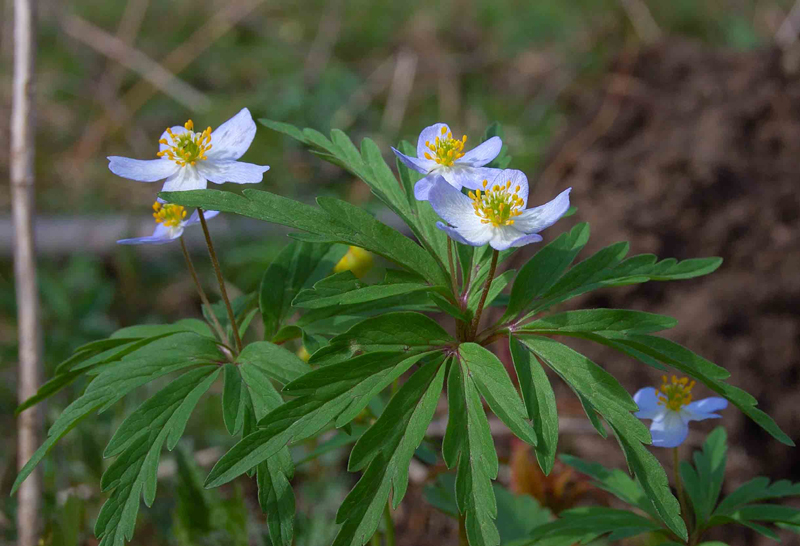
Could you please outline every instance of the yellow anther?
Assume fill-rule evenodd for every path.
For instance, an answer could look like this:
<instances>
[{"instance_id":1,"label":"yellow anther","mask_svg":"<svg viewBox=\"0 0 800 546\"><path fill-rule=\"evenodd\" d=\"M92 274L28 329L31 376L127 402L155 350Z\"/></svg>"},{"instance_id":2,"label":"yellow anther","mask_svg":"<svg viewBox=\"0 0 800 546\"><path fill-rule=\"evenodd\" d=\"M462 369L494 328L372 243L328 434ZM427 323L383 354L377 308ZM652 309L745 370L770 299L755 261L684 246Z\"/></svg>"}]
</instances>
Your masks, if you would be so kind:
<instances>
[{"instance_id":1,"label":"yellow anther","mask_svg":"<svg viewBox=\"0 0 800 546\"><path fill-rule=\"evenodd\" d=\"M192 131L193 129L193 122L191 119L187 121L184 126L186 130Z\"/></svg>"},{"instance_id":2,"label":"yellow anther","mask_svg":"<svg viewBox=\"0 0 800 546\"><path fill-rule=\"evenodd\" d=\"M482 224L490 224L496 227L507 225L513 225L515 217L520 215L525 202L517 195L518 189L514 193L510 193L510 183L503 185L493 185L491 189L485 190L482 194L480 189L469 193L475 214L480 218ZM482 185L486 189L488 182L484 181Z\"/></svg>"},{"instance_id":3,"label":"yellow anther","mask_svg":"<svg viewBox=\"0 0 800 546\"><path fill-rule=\"evenodd\" d=\"M438 164L447 167L451 166L459 159L465 155L463 151L466 140L466 135L460 140L453 139L452 134L446 127L442 127L440 136L436 136L433 142L426 140L425 145L431 153L425 152L424 155L426 159L433 160Z\"/></svg>"},{"instance_id":4,"label":"yellow anther","mask_svg":"<svg viewBox=\"0 0 800 546\"><path fill-rule=\"evenodd\" d=\"M669 381L665 374L662 378L662 385L657 391L658 404L663 405L673 411L679 411L691 402L692 398L691 391L695 385L695 381L691 381L685 377L679 379L674 374Z\"/></svg>"},{"instance_id":5,"label":"yellow anther","mask_svg":"<svg viewBox=\"0 0 800 546\"><path fill-rule=\"evenodd\" d=\"M169 138L161 138L158 143L169 147L155 154L159 157L167 156L170 160L175 161L179 166L194 165L198 161L207 159L206 153L211 149L211 136L212 128L209 127L201 133L197 133L193 132L194 126L192 120L188 120L184 125L186 131L176 135L171 128L167 128L166 132Z\"/></svg>"},{"instance_id":6,"label":"yellow anther","mask_svg":"<svg viewBox=\"0 0 800 546\"><path fill-rule=\"evenodd\" d=\"M482 188L486 188L488 183L488 181L487 180L483 180L482 186L484 187Z\"/></svg>"},{"instance_id":7,"label":"yellow anther","mask_svg":"<svg viewBox=\"0 0 800 546\"><path fill-rule=\"evenodd\" d=\"M186 216L187 212L183 206L168 204L163 205L159 202L155 202L152 207L154 211L153 217L155 218L156 223L162 224L167 227L178 227Z\"/></svg>"},{"instance_id":8,"label":"yellow anther","mask_svg":"<svg viewBox=\"0 0 800 546\"><path fill-rule=\"evenodd\" d=\"M445 135L444 134L447 132L447 127L445 126L444 125L441 129L441 134Z\"/></svg>"},{"instance_id":9,"label":"yellow anther","mask_svg":"<svg viewBox=\"0 0 800 546\"><path fill-rule=\"evenodd\" d=\"M432 158L432 156L427 152L425 152L424 156L426 157L424 158L431 160Z\"/></svg>"}]
</instances>

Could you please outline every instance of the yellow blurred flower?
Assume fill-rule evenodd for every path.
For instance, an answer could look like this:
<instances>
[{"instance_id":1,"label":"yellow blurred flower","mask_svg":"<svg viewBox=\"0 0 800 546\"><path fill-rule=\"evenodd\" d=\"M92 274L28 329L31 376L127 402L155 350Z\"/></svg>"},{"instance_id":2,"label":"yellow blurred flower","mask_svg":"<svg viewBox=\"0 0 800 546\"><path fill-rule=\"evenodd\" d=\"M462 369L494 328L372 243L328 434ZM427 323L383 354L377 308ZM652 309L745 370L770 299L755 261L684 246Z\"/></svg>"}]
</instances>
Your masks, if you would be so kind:
<instances>
[{"instance_id":1,"label":"yellow blurred flower","mask_svg":"<svg viewBox=\"0 0 800 546\"><path fill-rule=\"evenodd\" d=\"M345 271L351 271L356 277L361 278L367 274L373 265L373 258L371 253L359 247L354 246L350 246L347 252L335 266L332 272L337 273Z\"/></svg>"},{"instance_id":2,"label":"yellow blurred flower","mask_svg":"<svg viewBox=\"0 0 800 546\"><path fill-rule=\"evenodd\" d=\"M311 356L310 354L305 347L306 346L301 346L299 350L298 350L296 354L299 358L305 362L308 362Z\"/></svg>"}]
</instances>

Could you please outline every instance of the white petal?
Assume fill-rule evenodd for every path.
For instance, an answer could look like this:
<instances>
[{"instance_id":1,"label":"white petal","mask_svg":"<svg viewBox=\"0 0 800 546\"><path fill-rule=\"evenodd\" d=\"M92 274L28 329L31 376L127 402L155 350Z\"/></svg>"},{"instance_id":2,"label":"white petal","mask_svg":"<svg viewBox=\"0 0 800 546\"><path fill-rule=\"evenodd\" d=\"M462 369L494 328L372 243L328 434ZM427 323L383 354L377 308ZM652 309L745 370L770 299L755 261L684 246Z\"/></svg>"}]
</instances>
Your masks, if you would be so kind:
<instances>
[{"instance_id":1,"label":"white petal","mask_svg":"<svg viewBox=\"0 0 800 546\"><path fill-rule=\"evenodd\" d=\"M197 208L190 216L188 220L183 223L184 227L200 223L199 214ZM205 210L203 212L205 220L209 220L215 217L219 214L219 211Z\"/></svg>"},{"instance_id":2,"label":"white petal","mask_svg":"<svg viewBox=\"0 0 800 546\"><path fill-rule=\"evenodd\" d=\"M470 198L462 193L439 177L429 192L429 200L435 212L450 225L457 227L460 231L463 229L476 229L485 225L481 223L481 219L476 215Z\"/></svg>"},{"instance_id":3,"label":"white petal","mask_svg":"<svg viewBox=\"0 0 800 546\"><path fill-rule=\"evenodd\" d=\"M444 135L451 131L450 130L449 126L443 123L437 123L423 129L418 138L417 151L417 158L425 158L425 152L431 153L429 149L426 145L426 141L434 144L436 137L443 137L442 129L444 126L445 130Z\"/></svg>"},{"instance_id":4,"label":"white petal","mask_svg":"<svg viewBox=\"0 0 800 546\"><path fill-rule=\"evenodd\" d=\"M655 419L659 417L664 417L660 414L665 410L664 406L658 404L658 399L657 390L651 387L648 387L638 390L633 397L634 401L639 406L639 411L634 414L637 418L644 419Z\"/></svg>"},{"instance_id":5,"label":"white petal","mask_svg":"<svg viewBox=\"0 0 800 546\"><path fill-rule=\"evenodd\" d=\"M169 135L168 131L165 130L162 134L159 140L159 147L159 151L163 151L166 149L170 148L173 141ZM178 135L183 133L188 130L183 126L174 126L170 128L170 129L174 135ZM160 140L165 140L170 144L164 144L160 142Z\"/></svg>"},{"instance_id":6,"label":"white petal","mask_svg":"<svg viewBox=\"0 0 800 546\"><path fill-rule=\"evenodd\" d=\"M477 167L481 167L489 163L496 158L502 148L502 142L500 138L496 136L484 142L475 148L466 153L455 162Z\"/></svg>"},{"instance_id":7,"label":"white petal","mask_svg":"<svg viewBox=\"0 0 800 546\"><path fill-rule=\"evenodd\" d=\"M543 239L541 235L535 234L530 234L522 236L511 243L510 247L520 247L529 244L541 242Z\"/></svg>"},{"instance_id":8,"label":"white petal","mask_svg":"<svg viewBox=\"0 0 800 546\"><path fill-rule=\"evenodd\" d=\"M188 166L182 167L174 174L167 179L161 191L186 191L200 189L206 189L207 185L207 181L197 171L196 167Z\"/></svg>"},{"instance_id":9,"label":"white petal","mask_svg":"<svg viewBox=\"0 0 800 546\"><path fill-rule=\"evenodd\" d=\"M489 243L496 250L502 251L507 249L514 245L515 242L521 239L526 235L518 230L513 226L500 226L492 228L492 237Z\"/></svg>"},{"instance_id":10,"label":"white petal","mask_svg":"<svg viewBox=\"0 0 800 546\"><path fill-rule=\"evenodd\" d=\"M437 170L450 184L458 189L465 186L469 189L482 189L484 180L490 181L496 178L497 174L502 171L496 169L472 167L465 165L460 165L456 163L451 167L444 167Z\"/></svg>"},{"instance_id":11,"label":"white petal","mask_svg":"<svg viewBox=\"0 0 800 546\"><path fill-rule=\"evenodd\" d=\"M446 181L439 175L434 173L427 176L419 180L414 187L414 197L419 201L425 201L429 200L429 195L432 188L433 188L437 181L442 180L446 185Z\"/></svg>"},{"instance_id":12,"label":"white petal","mask_svg":"<svg viewBox=\"0 0 800 546\"><path fill-rule=\"evenodd\" d=\"M179 226L171 228L167 227L162 224L158 224L152 236L151 236L118 240L116 243L126 245L157 245L169 243L181 236L184 230L182 226Z\"/></svg>"},{"instance_id":13,"label":"white petal","mask_svg":"<svg viewBox=\"0 0 800 546\"><path fill-rule=\"evenodd\" d=\"M687 423L691 421L701 421L706 419L721 418L719 414L713 413L715 412L724 409L728 406L728 401L720 397L712 397L690 403L682 411L682 416Z\"/></svg>"},{"instance_id":14,"label":"white petal","mask_svg":"<svg viewBox=\"0 0 800 546\"><path fill-rule=\"evenodd\" d=\"M465 228L456 228L448 226L441 222L437 222L437 227L448 234L450 237L460 243L472 246L483 246L492 238L492 229L487 225L480 225L475 227Z\"/></svg>"},{"instance_id":15,"label":"white petal","mask_svg":"<svg viewBox=\"0 0 800 546\"><path fill-rule=\"evenodd\" d=\"M143 182L153 182L164 179L175 173L179 167L175 162L166 159L140 160L116 156L108 157L109 163L109 169L115 174L122 177Z\"/></svg>"},{"instance_id":16,"label":"white petal","mask_svg":"<svg viewBox=\"0 0 800 546\"><path fill-rule=\"evenodd\" d=\"M437 166L435 161L422 158L417 158L411 157L403 153L392 147L392 150L401 162L411 169L424 174L428 174L431 170Z\"/></svg>"},{"instance_id":17,"label":"white petal","mask_svg":"<svg viewBox=\"0 0 800 546\"><path fill-rule=\"evenodd\" d=\"M523 201L522 209L526 208L529 192L529 185L526 175L521 171L513 169L506 169L502 170L494 169L489 169L496 173L493 179L489 179L489 187L493 187L496 185L501 187L505 186L507 182L510 182L510 188L512 192L519 186L520 190L516 193Z\"/></svg>"},{"instance_id":18,"label":"white petal","mask_svg":"<svg viewBox=\"0 0 800 546\"><path fill-rule=\"evenodd\" d=\"M209 159L224 160L237 160L249 149L256 133L256 126L248 109L244 107L240 112L225 122L212 132L211 137L212 149L206 154Z\"/></svg>"},{"instance_id":19,"label":"white petal","mask_svg":"<svg viewBox=\"0 0 800 546\"><path fill-rule=\"evenodd\" d=\"M686 438L688 434L688 426L683 420L678 412L672 411L667 411L663 419L659 420L654 420L650 428L654 446L670 448L679 446Z\"/></svg>"},{"instance_id":20,"label":"white petal","mask_svg":"<svg viewBox=\"0 0 800 546\"><path fill-rule=\"evenodd\" d=\"M219 184L230 182L240 184L261 182L263 178L263 173L269 170L269 166L262 166L244 162L234 161L219 161L210 159L197 162L196 168L201 176L212 182Z\"/></svg>"},{"instance_id":21,"label":"white petal","mask_svg":"<svg viewBox=\"0 0 800 546\"><path fill-rule=\"evenodd\" d=\"M537 233L552 225L566 213L570 206L569 195L571 188L568 188L551 201L543 205L523 211L520 215L515 218L515 226L522 231L526 233Z\"/></svg>"}]
</instances>

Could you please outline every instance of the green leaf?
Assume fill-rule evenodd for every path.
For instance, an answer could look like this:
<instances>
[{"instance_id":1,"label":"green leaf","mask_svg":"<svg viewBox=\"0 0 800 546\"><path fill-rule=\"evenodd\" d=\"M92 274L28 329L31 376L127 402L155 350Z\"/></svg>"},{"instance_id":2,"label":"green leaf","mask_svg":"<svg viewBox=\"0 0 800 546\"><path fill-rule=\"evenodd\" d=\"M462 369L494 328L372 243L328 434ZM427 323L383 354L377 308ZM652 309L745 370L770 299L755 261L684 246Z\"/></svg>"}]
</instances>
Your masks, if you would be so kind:
<instances>
[{"instance_id":1,"label":"green leaf","mask_svg":"<svg viewBox=\"0 0 800 546\"><path fill-rule=\"evenodd\" d=\"M770 480L766 477L758 477L749 481L742 485L722 500L713 513L714 516L721 516L730 515L743 506L751 502L776 499L800 495L800 483L793 483L787 480L781 480L770 484Z\"/></svg>"},{"instance_id":2,"label":"green leaf","mask_svg":"<svg viewBox=\"0 0 800 546\"><path fill-rule=\"evenodd\" d=\"M120 340L127 338L146 338L184 332L190 332L214 339L213 333L205 322L195 319L183 319L171 324L156 325L152 324L131 326L118 330L111 335L109 340L101 340L110 343L111 339Z\"/></svg>"},{"instance_id":3,"label":"green leaf","mask_svg":"<svg viewBox=\"0 0 800 546\"><path fill-rule=\"evenodd\" d=\"M726 433L724 428L718 426L707 438L703 445L702 451L695 451L693 457L695 463L693 468L688 462L682 462L680 466L681 475L692 504L698 522L701 527L709 518L718 500L723 482L727 457Z\"/></svg>"},{"instance_id":4,"label":"green leaf","mask_svg":"<svg viewBox=\"0 0 800 546\"><path fill-rule=\"evenodd\" d=\"M535 528L531 534L529 541L520 542L518 546L527 545L542 544L548 546L571 546L575 544L586 544L598 539L604 535L609 535L607 540L612 541L661 530L660 526L651 520L629 511L603 507L580 507L564 511L557 520Z\"/></svg>"},{"instance_id":5,"label":"green leaf","mask_svg":"<svg viewBox=\"0 0 800 546\"><path fill-rule=\"evenodd\" d=\"M377 529L381 516L392 491L393 507L397 507L405 494L408 482L408 467L416 449L422 441L428 426L434 414L442 389L446 367L441 365L444 358L440 356L418 369L392 399L379 419L361 437L352 450L349 463L349 470L354 471L367 468L362 477L341 505L337 514L337 522L343 524L334 542L334 546L356 545L361 546L367 542Z\"/></svg>"},{"instance_id":6,"label":"green leaf","mask_svg":"<svg viewBox=\"0 0 800 546\"><path fill-rule=\"evenodd\" d=\"M473 343L459 344L459 357L462 365L468 372L482 396L487 402L492 411L502 420L517 437L533 446L537 445L537 439L535 431L524 405L501 361L491 352L480 345Z\"/></svg>"},{"instance_id":7,"label":"green leaf","mask_svg":"<svg viewBox=\"0 0 800 546\"><path fill-rule=\"evenodd\" d=\"M472 314L469 310L462 310L446 298L438 293L432 292L428 294L429 299L442 311L456 319L467 324L469 324L471 320Z\"/></svg>"},{"instance_id":8,"label":"green leaf","mask_svg":"<svg viewBox=\"0 0 800 546\"><path fill-rule=\"evenodd\" d=\"M515 494L496 483L493 486L498 508L497 526L500 533L501 543L505 545L515 540L523 539L529 536L534 529L549 522L552 516L548 509L543 507L531 496L524 494Z\"/></svg>"},{"instance_id":9,"label":"green leaf","mask_svg":"<svg viewBox=\"0 0 800 546\"><path fill-rule=\"evenodd\" d=\"M539 464L543 472L548 475L553 468L557 446L558 436L558 418L555 394L543 368L529 350L514 336L509 336L510 351L527 411L528 417L532 422L538 440L535 451Z\"/></svg>"},{"instance_id":10,"label":"green leaf","mask_svg":"<svg viewBox=\"0 0 800 546\"><path fill-rule=\"evenodd\" d=\"M186 206L212 207L223 212L231 212L327 237L329 241L349 244L361 247L422 275L433 284L446 284L448 280L446 273L424 249L392 228L381 223L364 211L346 203L321 199L320 204L325 203L327 210L311 206L267 192L247 189L242 196L216 190L199 190L176 192L162 192L160 196L168 201ZM343 216L332 216L329 211Z\"/></svg>"},{"instance_id":11,"label":"green leaf","mask_svg":"<svg viewBox=\"0 0 800 546\"><path fill-rule=\"evenodd\" d=\"M223 368L224 372L223 376L224 378L222 399L223 421L230 435L236 435L241 429L244 422L245 400L242 395L242 379L236 366L230 363L226 363Z\"/></svg>"},{"instance_id":12,"label":"green leaf","mask_svg":"<svg viewBox=\"0 0 800 546\"><path fill-rule=\"evenodd\" d=\"M281 346L269 342L268 341L250 343L245 347L235 361L241 366L246 364L260 368L266 374L271 378L281 383L285 384L297 379L311 370L310 366L302 360L294 353Z\"/></svg>"},{"instance_id":13,"label":"green leaf","mask_svg":"<svg viewBox=\"0 0 800 546\"><path fill-rule=\"evenodd\" d=\"M563 234L539 250L521 269L512 288L509 304L501 322L513 317L521 312L554 285L588 241L590 229L588 224L582 223L576 226L568 233Z\"/></svg>"},{"instance_id":14,"label":"green leaf","mask_svg":"<svg viewBox=\"0 0 800 546\"><path fill-rule=\"evenodd\" d=\"M217 487L248 471L275 454L282 448L292 442L297 442L316 434L334 419L340 428L358 415L374 396L422 358L425 353L409 357L389 352L374 352L362 355L345 362L330 365L310 372L286 386L285 391L289 394L298 397L276 408L260 420L258 430L246 436L226 453L216 464L206 480L206 487Z\"/></svg>"},{"instance_id":15,"label":"green leaf","mask_svg":"<svg viewBox=\"0 0 800 546\"><path fill-rule=\"evenodd\" d=\"M567 332L596 332L602 334L609 332L617 334L632 334L637 333L644 334L672 328L677 324L677 320L670 317L638 311L619 309L586 309L565 312L549 316L524 325L517 331L557 334Z\"/></svg>"},{"instance_id":16,"label":"green leaf","mask_svg":"<svg viewBox=\"0 0 800 546\"><path fill-rule=\"evenodd\" d=\"M223 358L212 339L192 333L179 333L158 340L124 357L117 365L102 372L89 384L83 395L69 405L59 416L49 430L47 438L19 473L12 489L12 495L60 438L65 435L82 420L96 411L103 411L118 401L131 391L157 378L188 367L201 366L205 364L215 364Z\"/></svg>"},{"instance_id":17,"label":"green leaf","mask_svg":"<svg viewBox=\"0 0 800 546\"><path fill-rule=\"evenodd\" d=\"M607 468L598 463L588 461L569 455L561 455L559 459L576 470L593 478L593 485L610 493L626 503L630 504L655 517L653 508L641 486L626 473L620 470Z\"/></svg>"},{"instance_id":18,"label":"green leaf","mask_svg":"<svg viewBox=\"0 0 800 546\"><path fill-rule=\"evenodd\" d=\"M294 472L294 466L288 448L284 448L257 466L258 497L261 508L267 515L269 533L272 544L276 546L291 546L293 542L295 506L295 497L290 482Z\"/></svg>"},{"instance_id":19,"label":"green leaf","mask_svg":"<svg viewBox=\"0 0 800 546\"><path fill-rule=\"evenodd\" d=\"M459 512L465 516L465 526L469 542L473 546L497 546L501 541L494 520L497 516L497 506L491 481L497 477L498 461L489 425L477 389L466 366L460 362L454 362L450 367L448 382L449 419L443 446L443 454L449 468L457 463L456 484L456 496Z\"/></svg>"},{"instance_id":20,"label":"green leaf","mask_svg":"<svg viewBox=\"0 0 800 546\"><path fill-rule=\"evenodd\" d=\"M516 270L508 270L494 278L490 287L485 304L486 308L494 302L494 301L512 280L516 274ZM481 296L482 291L476 291L469 294L468 307L472 310L476 310Z\"/></svg>"},{"instance_id":21,"label":"green leaf","mask_svg":"<svg viewBox=\"0 0 800 546\"><path fill-rule=\"evenodd\" d=\"M186 421L202 395L207 391L218 375L220 369L213 365L187 372L144 403L122 424L107 448L108 453L120 453L102 476L101 486L104 491L114 489L100 511L95 526L95 533L102 546L123 546L126 540L132 541L141 495L148 507L152 505L156 492L158 463L161 449L169 436L176 430L183 431Z\"/></svg>"},{"instance_id":22,"label":"green leaf","mask_svg":"<svg viewBox=\"0 0 800 546\"><path fill-rule=\"evenodd\" d=\"M420 352L433 350L451 344L455 341L437 322L422 314L411 312L396 312L368 318L350 328L347 332L331 339L330 344L313 355L310 361L313 364L327 364L349 359L357 354L378 351L391 351L402 352L408 355Z\"/></svg>"},{"instance_id":23,"label":"green leaf","mask_svg":"<svg viewBox=\"0 0 800 546\"><path fill-rule=\"evenodd\" d=\"M426 284L410 283L402 283L367 285L358 280L349 270L331 276L316 283L313 288L301 291L292 303L296 307L314 309L351 305L379 300L411 293L430 290L430 286Z\"/></svg>"},{"instance_id":24,"label":"green leaf","mask_svg":"<svg viewBox=\"0 0 800 546\"><path fill-rule=\"evenodd\" d=\"M304 286L317 281L320 275L328 274L346 251L346 247L297 242L293 242L285 247L266 270L262 279L259 294L259 304L265 329L265 338L270 339L274 336L286 320L291 308L291 302Z\"/></svg>"}]
</instances>

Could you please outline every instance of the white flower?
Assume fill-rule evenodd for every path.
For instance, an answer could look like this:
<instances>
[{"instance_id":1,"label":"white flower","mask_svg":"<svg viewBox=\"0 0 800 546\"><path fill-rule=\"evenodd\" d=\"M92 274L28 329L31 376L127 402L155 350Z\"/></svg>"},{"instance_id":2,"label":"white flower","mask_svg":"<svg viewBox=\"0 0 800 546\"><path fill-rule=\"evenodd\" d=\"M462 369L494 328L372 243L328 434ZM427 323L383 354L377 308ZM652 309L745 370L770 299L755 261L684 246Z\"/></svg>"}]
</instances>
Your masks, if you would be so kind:
<instances>
[{"instance_id":1,"label":"white flower","mask_svg":"<svg viewBox=\"0 0 800 546\"><path fill-rule=\"evenodd\" d=\"M526 176L521 171L507 169L500 172L490 185L486 179L481 184L483 191L479 189L466 195L440 178L430 191L430 203L437 214L450 225L438 221L437 226L458 242L473 246L491 245L497 251L541 241L542 237L538 233L553 224L569 210L569 195L571 188L564 191L551 201L539 207L526 209L529 188Z\"/></svg>"},{"instance_id":2,"label":"white flower","mask_svg":"<svg viewBox=\"0 0 800 546\"><path fill-rule=\"evenodd\" d=\"M651 387L640 389L633 397L640 410L634 415L639 418L652 420L650 430L654 446L670 448L679 446L687 437L689 428L688 422L722 417L714 412L727 408L728 402L724 398L712 397L693 402L691 391L696 382L684 378L680 379L673 375L670 382L664 375L662 385L659 390Z\"/></svg>"},{"instance_id":3,"label":"white flower","mask_svg":"<svg viewBox=\"0 0 800 546\"><path fill-rule=\"evenodd\" d=\"M140 160L115 156L109 157L109 169L118 176L143 182L154 182L166 179L162 191L182 191L206 188L209 181L219 184L230 182L239 184L260 182L269 167L236 161L247 151L256 133L256 126L248 109L244 109L213 131L210 127L200 133L194 133L193 121L189 120L183 127L177 126L166 129L159 141L160 149L155 160Z\"/></svg>"},{"instance_id":4,"label":"white flower","mask_svg":"<svg viewBox=\"0 0 800 546\"><path fill-rule=\"evenodd\" d=\"M500 170L482 167L490 162L501 152L502 142L499 137L494 136L468 152L463 151L467 138L465 134L460 140L453 139L451 130L446 124L437 123L424 129L419 135L416 158L405 155L393 147L392 150L402 162L410 168L427 175L416 183L414 190L416 200L428 200L429 192L440 175L457 190L462 188L477 189L483 179L493 179Z\"/></svg>"},{"instance_id":5,"label":"white flower","mask_svg":"<svg viewBox=\"0 0 800 546\"><path fill-rule=\"evenodd\" d=\"M165 244L175 240L182 236L185 228L200 222L199 215L196 209L187 221L185 208L179 205L165 204L156 201L153 206L155 221L157 225L152 236L133 238L118 240L117 244L132 245L148 244L155 245ZM205 210L203 216L208 220L218 215L218 211Z\"/></svg>"}]
</instances>

